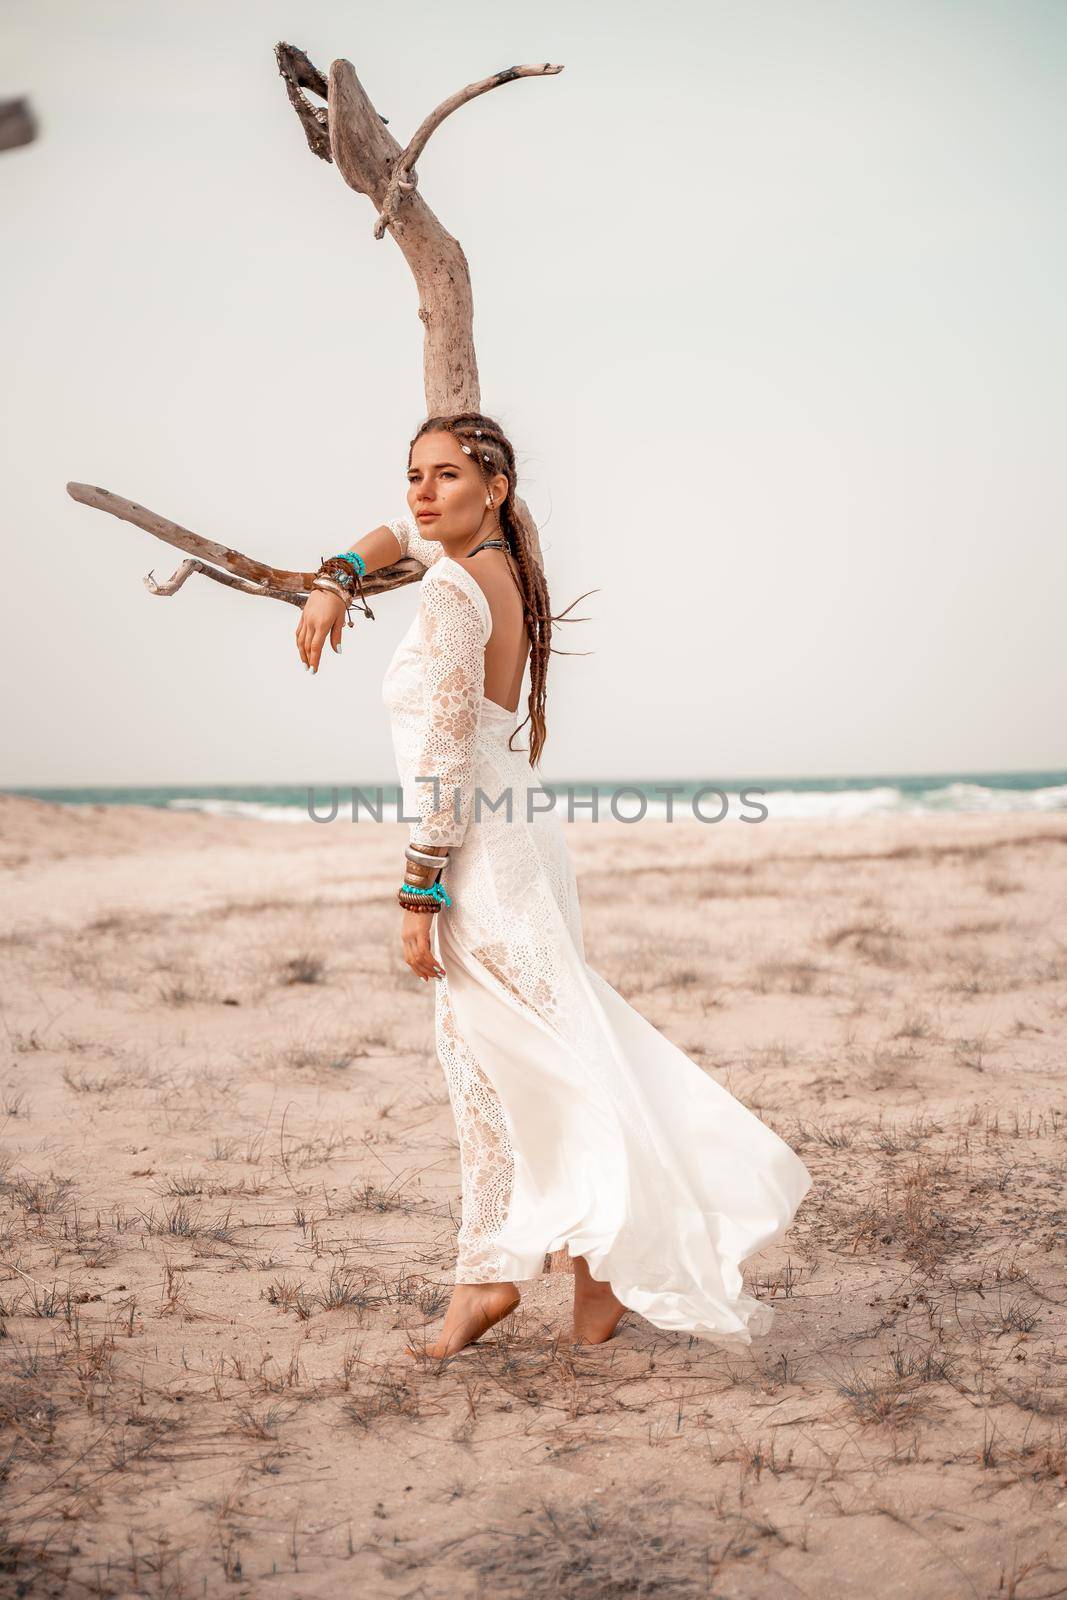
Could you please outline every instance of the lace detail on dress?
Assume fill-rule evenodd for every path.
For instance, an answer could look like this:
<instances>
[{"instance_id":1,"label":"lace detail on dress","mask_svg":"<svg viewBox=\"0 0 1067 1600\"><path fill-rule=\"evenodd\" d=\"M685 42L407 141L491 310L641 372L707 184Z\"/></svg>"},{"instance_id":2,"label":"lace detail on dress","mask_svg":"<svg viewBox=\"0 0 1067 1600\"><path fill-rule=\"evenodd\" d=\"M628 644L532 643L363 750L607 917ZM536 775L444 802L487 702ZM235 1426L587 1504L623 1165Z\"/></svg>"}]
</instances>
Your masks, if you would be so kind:
<instances>
[{"instance_id":1,"label":"lace detail on dress","mask_svg":"<svg viewBox=\"0 0 1067 1600\"><path fill-rule=\"evenodd\" d=\"M546 1249L580 1248L597 1277L612 1283L623 1302L658 1326L746 1344L769 1328L774 1311L745 1294L740 1265L750 1254L780 1238L811 1180L801 1161L782 1140L632 1008L585 960L577 885L558 811L527 806L527 787L542 788L519 741L509 743L520 717L484 698L484 645L493 623L484 593L468 569L446 557L421 576L418 611L395 651L383 685L407 815L420 817L412 837L451 845L445 879L453 903L432 919L445 977L434 987L436 1040L458 1134L463 1189L456 1282L524 1281L544 1271ZM438 795L414 776L438 776ZM494 802L511 789L512 811Z\"/></svg>"},{"instance_id":2,"label":"lace detail on dress","mask_svg":"<svg viewBox=\"0 0 1067 1600\"><path fill-rule=\"evenodd\" d=\"M507 988L517 1002L550 1026L558 1026L558 996L550 980L552 968L545 952L546 958L539 972L531 961L525 972L518 963L511 965L512 949L502 941L494 945L475 947L472 953L503 987Z\"/></svg>"},{"instance_id":3,"label":"lace detail on dress","mask_svg":"<svg viewBox=\"0 0 1067 1600\"><path fill-rule=\"evenodd\" d=\"M423 579L418 618L418 638L423 674L423 724L416 778L417 797L412 805L420 820L411 825L410 843L457 846L463 841L470 820L475 752L484 688L485 612L481 611L463 582L440 566Z\"/></svg>"},{"instance_id":4,"label":"lace detail on dress","mask_svg":"<svg viewBox=\"0 0 1067 1600\"><path fill-rule=\"evenodd\" d=\"M443 548L440 542L426 540L419 533L414 519L410 517L402 517L386 524L400 544L402 555L411 557L417 561L425 568L432 566L442 555Z\"/></svg>"},{"instance_id":5,"label":"lace detail on dress","mask_svg":"<svg viewBox=\"0 0 1067 1600\"><path fill-rule=\"evenodd\" d=\"M458 1033L446 982L436 984L436 1034L438 1055L444 1070L459 1141L462 1190L462 1212L454 1277L457 1283L501 1282L510 1279L511 1261L494 1247L494 1237L505 1221L512 1192L514 1169L513 1147L501 1103L469 1047Z\"/></svg>"}]
</instances>

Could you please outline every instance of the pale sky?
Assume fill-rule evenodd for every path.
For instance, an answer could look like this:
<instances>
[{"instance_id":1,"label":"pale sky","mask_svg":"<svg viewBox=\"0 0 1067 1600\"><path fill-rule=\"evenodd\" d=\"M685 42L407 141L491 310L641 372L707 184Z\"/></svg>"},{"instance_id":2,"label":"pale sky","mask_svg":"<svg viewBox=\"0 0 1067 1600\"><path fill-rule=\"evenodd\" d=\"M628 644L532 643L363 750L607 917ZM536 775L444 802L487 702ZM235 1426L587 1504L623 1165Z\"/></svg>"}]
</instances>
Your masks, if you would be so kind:
<instances>
[{"instance_id":1,"label":"pale sky","mask_svg":"<svg viewBox=\"0 0 1067 1600\"><path fill-rule=\"evenodd\" d=\"M300 44L321 69L346 56L402 145L428 110L462 85L518 62L563 62L562 75L507 84L448 118L419 163L420 190L471 262L483 409L504 422L520 458L520 489L540 522L552 602L593 620L558 627L549 670L545 780L753 777L1067 767L1065 479L1067 8L1060 0L665 0L561 0L364 7L338 0L93 0L6 0L0 25L0 96L29 95L42 127L36 144L0 155L7 724L0 785L392 782L395 771L380 681L418 592L379 597L314 679L295 654L296 610L193 579L173 600L148 596L143 574L169 575L181 557L146 534L69 499L66 480L92 481L275 565L308 568L405 510L406 443L425 413L415 284L392 239L373 239L373 207L309 152L276 70L275 41Z\"/></svg>"}]
</instances>

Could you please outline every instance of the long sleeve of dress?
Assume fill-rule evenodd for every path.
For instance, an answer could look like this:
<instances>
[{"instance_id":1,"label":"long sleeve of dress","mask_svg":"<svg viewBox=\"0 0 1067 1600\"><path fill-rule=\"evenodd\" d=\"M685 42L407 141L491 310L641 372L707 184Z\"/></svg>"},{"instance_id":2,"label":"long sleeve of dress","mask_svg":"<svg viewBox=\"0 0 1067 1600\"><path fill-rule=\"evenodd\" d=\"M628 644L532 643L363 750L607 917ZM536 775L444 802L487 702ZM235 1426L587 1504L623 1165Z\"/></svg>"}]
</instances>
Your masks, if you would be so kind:
<instances>
[{"instance_id":1,"label":"long sleeve of dress","mask_svg":"<svg viewBox=\"0 0 1067 1600\"><path fill-rule=\"evenodd\" d=\"M418 531L417 525L411 516L396 519L386 524L399 542L403 556L409 556L419 562L424 568L428 568L438 560L442 553L442 544L438 541L430 541L423 538Z\"/></svg>"},{"instance_id":2,"label":"long sleeve of dress","mask_svg":"<svg viewBox=\"0 0 1067 1600\"><path fill-rule=\"evenodd\" d=\"M471 816L475 751L484 687L484 651L487 633L485 615L466 588L442 568L422 580L418 622L423 678L423 723L417 776L423 780L437 778L439 783L417 781L411 809L420 819L412 825L408 842L423 845L458 846L463 841Z\"/></svg>"}]
</instances>

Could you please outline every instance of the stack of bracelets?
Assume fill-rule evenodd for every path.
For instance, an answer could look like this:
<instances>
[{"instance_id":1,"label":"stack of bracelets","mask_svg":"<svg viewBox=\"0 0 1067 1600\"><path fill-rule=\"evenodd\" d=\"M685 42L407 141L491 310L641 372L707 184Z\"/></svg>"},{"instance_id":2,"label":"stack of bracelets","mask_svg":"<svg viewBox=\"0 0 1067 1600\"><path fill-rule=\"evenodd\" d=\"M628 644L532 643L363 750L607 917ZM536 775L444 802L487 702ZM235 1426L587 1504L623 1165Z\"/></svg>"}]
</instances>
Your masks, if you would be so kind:
<instances>
[{"instance_id":1,"label":"stack of bracelets","mask_svg":"<svg viewBox=\"0 0 1067 1600\"><path fill-rule=\"evenodd\" d=\"M359 604L367 617L374 621L374 615L366 602L362 586L362 579L366 571L366 563L360 552L350 550L345 553L322 559L316 576L311 587L335 594L345 602L347 609L355 600L357 593Z\"/></svg>"},{"instance_id":2,"label":"stack of bracelets","mask_svg":"<svg viewBox=\"0 0 1067 1600\"><path fill-rule=\"evenodd\" d=\"M449 857L426 853L413 844L408 844L405 849L405 857L408 864L405 873L405 880L398 892L398 902L406 909L422 912L435 913L444 905L451 906L453 902L439 876Z\"/></svg>"},{"instance_id":3,"label":"stack of bracelets","mask_svg":"<svg viewBox=\"0 0 1067 1600\"><path fill-rule=\"evenodd\" d=\"M405 879L398 893L398 903L406 909L435 914L443 906L451 906L453 902L440 879L443 866L449 857L429 853L410 843L405 850L406 862ZM341 554L322 559L318 572L312 583L312 588L335 594L344 601L347 609L357 599L366 616L374 621L374 614L366 603L361 581L366 571L366 563L360 552L349 550Z\"/></svg>"}]
</instances>

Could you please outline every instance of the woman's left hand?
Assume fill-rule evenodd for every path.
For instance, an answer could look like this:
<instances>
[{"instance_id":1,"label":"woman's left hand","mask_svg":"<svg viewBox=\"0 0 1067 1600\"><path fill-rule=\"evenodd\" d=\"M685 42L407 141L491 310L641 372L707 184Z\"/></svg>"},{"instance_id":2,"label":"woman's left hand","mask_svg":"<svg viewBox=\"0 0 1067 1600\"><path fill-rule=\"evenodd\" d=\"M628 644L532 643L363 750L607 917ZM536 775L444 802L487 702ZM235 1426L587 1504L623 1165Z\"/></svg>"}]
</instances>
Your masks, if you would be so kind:
<instances>
[{"instance_id":1,"label":"woman's left hand","mask_svg":"<svg viewBox=\"0 0 1067 1600\"><path fill-rule=\"evenodd\" d=\"M439 913L430 913L404 909L402 916L402 940L405 960L414 973L427 981L431 978L445 978L445 972L433 954L430 925Z\"/></svg>"}]
</instances>

